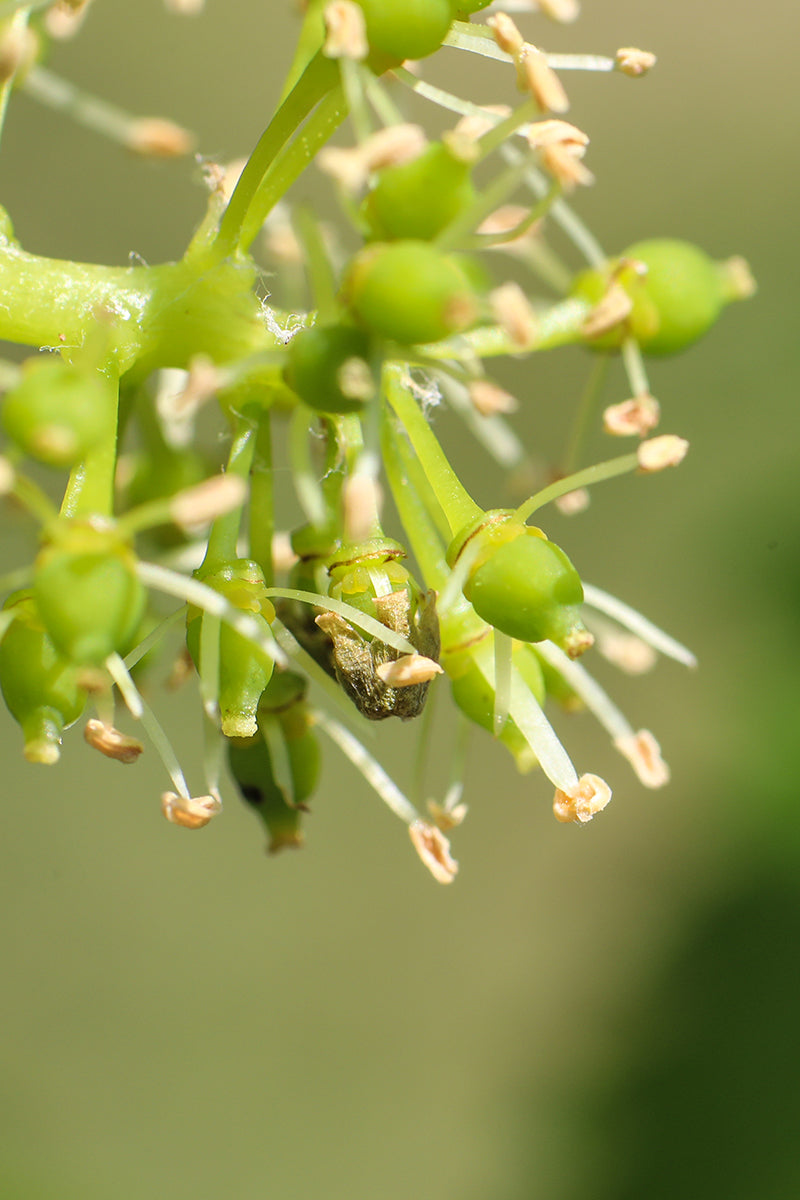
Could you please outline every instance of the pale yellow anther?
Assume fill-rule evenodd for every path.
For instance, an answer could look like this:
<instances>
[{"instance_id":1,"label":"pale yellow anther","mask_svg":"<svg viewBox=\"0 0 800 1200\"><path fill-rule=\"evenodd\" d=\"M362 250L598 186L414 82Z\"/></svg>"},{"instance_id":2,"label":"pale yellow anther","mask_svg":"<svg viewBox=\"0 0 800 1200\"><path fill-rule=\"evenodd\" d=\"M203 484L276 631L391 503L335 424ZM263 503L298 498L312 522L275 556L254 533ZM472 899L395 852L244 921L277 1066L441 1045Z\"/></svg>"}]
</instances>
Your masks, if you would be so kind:
<instances>
[{"instance_id":1,"label":"pale yellow anther","mask_svg":"<svg viewBox=\"0 0 800 1200\"><path fill-rule=\"evenodd\" d=\"M190 360L183 387L178 391L171 394L167 392L158 400L158 412L162 420L184 422L194 417L201 407L216 394L222 384L219 371L211 359L199 353Z\"/></svg>"},{"instance_id":2,"label":"pale yellow anther","mask_svg":"<svg viewBox=\"0 0 800 1200\"><path fill-rule=\"evenodd\" d=\"M663 435L641 442L637 450L637 458L640 471L647 473L653 473L679 464L685 456L689 447L688 441L676 435Z\"/></svg>"},{"instance_id":3,"label":"pale yellow anther","mask_svg":"<svg viewBox=\"0 0 800 1200\"><path fill-rule=\"evenodd\" d=\"M576 20L580 12L580 6L577 0L538 0L538 7L542 14L559 23L570 23Z\"/></svg>"},{"instance_id":4,"label":"pale yellow anther","mask_svg":"<svg viewBox=\"0 0 800 1200\"><path fill-rule=\"evenodd\" d=\"M208 181L212 184L212 188L227 202L229 201L247 162L246 158L238 158L225 164L207 164L206 168Z\"/></svg>"},{"instance_id":5,"label":"pale yellow anther","mask_svg":"<svg viewBox=\"0 0 800 1200\"><path fill-rule=\"evenodd\" d=\"M414 654L402 656L395 660L381 664L376 669L376 673L387 686L395 688L404 688L427 682L443 672L441 666L433 660L422 655Z\"/></svg>"},{"instance_id":6,"label":"pale yellow anther","mask_svg":"<svg viewBox=\"0 0 800 1200\"><path fill-rule=\"evenodd\" d=\"M290 534L286 531L279 531L274 534L272 541L272 561L275 572L286 572L299 561L298 556L292 548Z\"/></svg>"},{"instance_id":7,"label":"pale yellow anther","mask_svg":"<svg viewBox=\"0 0 800 1200\"><path fill-rule=\"evenodd\" d=\"M199 829L208 824L222 809L221 799L215 795L207 795L195 797L184 797L172 792L164 792L161 798L162 814L172 823L188 829Z\"/></svg>"},{"instance_id":8,"label":"pale yellow anther","mask_svg":"<svg viewBox=\"0 0 800 1200\"><path fill-rule=\"evenodd\" d=\"M617 50L615 57L616 68L621 72L632 77L637 77L649 72L657 61L655 54L633 47L625 47Z\"/></svg>"},{"instance_id":9,"label":"pale yellow anther","mask_svg":"<svg viewBox=\"0 0 800 1200\"><path fill-rule=\"evenodd\" d=\"M455 126L453 132L469 139L475 141L491 130L497 122L492 117L504 119L510 115L512 109L506 105L486 105L481 107L481 112L487 115L472 114L462 117Z\"/></svg>"},{"instance_id":10,"label":"pale yellow anther","mask_svg":"<svg viewBox=\"0 0 800 1200\"><path fill-rule=\"evenodd\" d=\"M525 43L522 35L512 18L505 13L501 12L487 18L486 24L491 28L496 42L499 48L516 60L522 51Z\"/></svg>"},{"instance_id":11,"label":"pale yellow anther","mask_svg":"<svg viewBox=\"0 0 800 1200\"><path fill-rule=\"evenodd\" d=\"M614 745L630 763L641 783L648 788L656 788L666 785L670 778L669 768L662 758L659 745L650 731L643 729L633 734L616 739Z\"/></svg>"},{"instance_id":12,"label":"pale yellow anther","mask_svg":"<svg viewBox=\"0 0 800 1200\"><path fill-rule=\"evenodd\" d=\"M740 256L733 256L720 264L722 272L724 292L727 299L732 301L747 299L753 296L757 290L757 284L747 260Z\"/></svg>"},{"instance_id":13,"label":"pale yellow anther","mask_svg":"<svg viewBox=\"0 0 800 1200\"><path fill-rule=\"evenodd\" d=\"M37 36L32 29L25 25L9 24L0 34L0 84L4 83L19 73L23 74L35 60L39 44Z\"/></svg>"},{"instance_id":14,"label":"pale yellow anther","mask_svg":"<svg viewBox=\"0 0 800 1200\"><path fill-rule=\"evenodd\" d=\"M599 336L607 332L623 322L629 315L633 306L633 302L630 296L623 286L616 282L611 282L604 295L598 303L590 312L584 321L581 330L583 336L590 338Z\"/></svg>"},{"instance_id":15,"label":"pale yellow anther","mask_svg":"<svg viewBox=\"0 0 800 1200\"><path fill-rule=\"evenodd\" d=\"M86 742L105 756L125 764L130 764L136 761L145 748L140 741L97 719L89 719L84 729L84 737Z\"/></svg>"},{"instance_id":16,"label":"pale yellow anther","mask_svg":"<svg viewBox=\"0 0 800 1200\"><path fill-rule=\"evenodd\" d=\"M142 156L156 158L171 158L185 156L193 150L195 143L194 135L180 125L167 119L166 118L141 118L133 121L128 129L125 140L129 149Z\"/></svg>"},{"instance_id":17,"label":"pale yellow anther","mask_svg":"<svg viewBox=\"0 0 800 1200\"><path fill-rule=\"evenodd\" d=\"M558 509L562 514L570 516L579 514L587 509L590 503L590 494L587 488L578 488L563 495L557 498L554 503Z\"/></svg>"},{"instance_id":18,"label":"pale yellow anther","mask_svg":"<svg viewBox=\"0 0 800 1200\"><path fill-rule=\"evenodd\" d=\"M5 456L0 456L0 496L8 495L14 486L15 480L15 471L10 461Z\"/></svg>"},{"instance_id":19,"label":"pale yellow anther","mask_svg":"<svg viewBox=\"0 0 800 1200\"><path fill-rule=\"evenodd\" d=\"M353 356L342 363L337 372L337 380L342 393L351 400L366 403L375 395L376 386L374 376L367 362L358 356Z\"/></svg>"},{"instance_id":20,"label":"pale yellow anther","mask_svg":"<svg viewBox=\"0 0 800 1200\"><path fill-rule=\"evenodd\" d=\"M291 224L281 207L276 207L267 219L263 231L263 236L265 248L270 257L282 263L300 264L304 262L305 256L302 246Z\"/></svg>"},{"instance_id":21,"label":"pale yellow anther","mask_svg":"<svg viewBox=\"0 0 800 1200\"><path fill-rule=\"evenodd\" d=\"M458 870L458 863L452 858L448 840L437 827L421 819L417 819L409 825L409 833L413 845L423 862L438 883L449 884L453 880Z\"/></svg>"},{"instance_id":22,"label":"pale yellow anther","mask_svg":"<svg viewBox=\"0 0 800 1200\"><path fill-rule=\"evenodd\" d=\"M536 316L522 288L514 282L509 282L493 290L488 297L491 311L495 320L507 334L514 346L523 349L530 348L535 342L538 335L538 324Z\"/></svg>"},{"instance_id":23,"label":"pale yellow anther","mask_svg":"<svg viewBox=\"0 0 800 1200\"><path fill-rule=\"evenodd\" d=\"M645 437L657 426L660 418L660 407L657 400L647 392L632 398L607 407L603 414L603 427L605 432L614 436L634 436Z\"/></svg>"},{"instance_id":24,"label":"pale yellow anther","mask_svg":"<svg viewBox=\"0 0 800 1200\"><path fill-rule=\"evenodd\" d=\"M468 806L464 803L457 804L452 807L446 807L430 799L427 803L428 812L437 828L445 834L462 824L468 812Z\"/></svg>"},{"instance_id":25,"label":"pale yellow anther","mask_svg":"<svg viewBox=\"0 0 800 1200\"><path fill-rule=\"evenodd\" d=\"M362 9L351 0L332 0L324 9L324 18L326 30L326 38L323 48L323 54L330 58L347 58L360 61L365 58L369 51L364 14Z\"/></svg>"},{"instance_id":26,"label":"pale yellow anther","mask_svg":"<svg viewBox=\"0 0 800 1200\"><path fill-rule=\"evenodd\" d=\"M652 669L657 661L657 653L653 647L636 635L623 630L608 629L598 632L596 638L597 649L602 656L621 670L632 675L644 674Z\"/></svg>"},{"instance_id":27,"label":"pale yellow anther","mask_svg":"<svg viewBox=\"0 0 800 1200\"><path fill-rule=\"evenodd\" d=\"M187 16L191 16L198 15L202 12L205 5L205 0L165 0L165 5L167 10L178 15Z\"/></svg>"},{"instance_id":28,"label":"pale yellow anther","mask_svg":"<svg viewBox=\"0 0 800 1200\"><path fill-rule=\"evenodd\" d=\"M577 822L586 823L595 815L606 807L612 796L611 787L601 778L592 774L584 774L569 792L556 788L553 807L556 818L563 823Z\"/></svg>"},{"instance_id":29,"label":"pale yellow anther","mask_svg":"<svg viewBox=\"0 0 800 1200\"><path fill-rule=\"evenodd\" d=\"M57 39L69 39L77 33L86 17L91 0L58 0L44 13L43 24L46 34Z\"/></svg>"},{"instance_id":30,"label":"pale yellow anther","mask_svg":"<svg viewBox=\"0 0 800 1200\"><path fill-rule=\"evenodd\" d=\"M428 142L421 126L410 124L398 124L376 132L359 146L351 148L325 147L317 156L317 166L332 177L348 192L356 192L366 184L370 174L387 166L398 165L411 161L421 154Z\"/></svg>"},{"instance_id":31,"label":"pale yellow anther","mask_svg":"<svg viewBox=\"0 0 800 1200\"><path fill-rule=\"evenodd\" d=\"M554 118L530 123L526 129L526 138L531 148L540 148L552 145L561 144L568 146L586 147L589 143L589 136L574 125L560 119Z\"/></svg>"},{"instance_id":32,"label":"pale yellow anther","mask_svg":"<svg viewBox=\"0 0 800 1200\"><path fill-rule=\"evenodd\" d=\"M518 408L518 403L515 397L488 379L480 379L470 382L468 389L469 397L474 407L480 415L488 417L499 414L507 414L515 412Z\"/></svg>"},{"instance_id":33,"label":"pale yellow anther","mask_svg":"<svg viewBox=\"0 0 800 1200\"><path fill-rule=\"evenodd\" d=\"M517 63L518 86L522 90L530 92L541 110L563 113L569 110L569 101L563 85L553 69L549 66L545 53L534 46L526 43Z\"/></svg>"},{"instance_id":34,"label":"pale yellow anther","mask_svg":"<svg viewBox=\"0 0 800 1200\"><path fill-rule=\"evenodd\" d=\"M510 204L502 206L487 216L481 223L477 230L479 234L490 237L502 237L521 225L529 215L530 210L524 206ZM502 248L513 246L532 235L538 225L532 225L517 237L510 241L502 242Z\"/></svg>"},{"instance_id":35,"label":"pale yellow anther","mask_svg":"<svg viewBox=\"0 0 800 1200\"><path fill-rule=\"evenodd\" d=\"M174 523L183 528L192 528L201 527L241 506L244 502L247 489L245 481L239 476L231 474L221 474L210 478L200 484L177 493L170 502L170 516Z\"/></svg>"},{"instance_id":36,"label":"pale yellow anther","mask_svg":"<svg viewBox=\"0 0 800 1200\"><path fill-rule=\"evenodd\" d=\"M383 494L379 484L375 478L367 474L355 474L348 477L343 485L341 498L345 539L347 543L355 544L365 541L374 536L383 502Z\"/></svg>"},{"instance_id":37,"label":"pale yellow anther","mask_svg":"<svg viewBox=\"0 0 800 1200\"><path fill-rule=\"evenodd\" d=\"M594 175L581 161L585 151L584 147L574 143L559 143L543 147L540 153L542 164L547 172L567 191L571 191L577 186L591 186L595 180Z\"/></svg>"}]
</instances>

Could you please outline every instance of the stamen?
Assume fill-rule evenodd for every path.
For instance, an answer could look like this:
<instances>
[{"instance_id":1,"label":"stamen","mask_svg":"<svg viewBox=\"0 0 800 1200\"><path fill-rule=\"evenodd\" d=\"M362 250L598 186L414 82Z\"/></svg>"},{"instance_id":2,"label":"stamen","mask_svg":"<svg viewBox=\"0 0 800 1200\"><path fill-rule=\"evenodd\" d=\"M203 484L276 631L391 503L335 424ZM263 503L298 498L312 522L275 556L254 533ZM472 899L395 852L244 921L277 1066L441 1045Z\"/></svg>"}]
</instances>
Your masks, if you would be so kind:
<instances>
[{"instance_id":1,"label":"stamen","mask_svg":"<svg viewBox=\"0 0 800 1200\"><path fill-rule=\"evenodd\" d=\"M89 719L84 729L84 737L87 743L107 757L126 764L134 763L144 750L143 744L137 739L123 733L114 727L96 719Z\"/></svg>"},{"instance_id":2,"label":"stamen","mask_svg":"<svg viewBox=\"0 0 800 1200\"><path fill-rule=\"evenodd\" d=\"M172 792L164 792L161 798L162 812L168 821L187 829L198 829L207 825L221 810L222 806L219 797L210 795L196 797L182 796Z\"/></svg>"},{"instance_id":3,"label":"stamen","mask_svg":"<svg viewBox=\"0 0 800 1200\"><path fill-rule=\"evenodd\" d=\"M409 826L420 819L418 812L377 761L366 749L357 738L338 722L329 717L321 710L314 710L314 721L340 749L392 812Z\"/></svg>"},{"instance_id":4,"label":"stamen","mask_svg":"<svg viewBox=\"0 0 800 1200\"><path fill-rule=\"evenodd\" d=\"M624 602L591 584L583 581L585 603L612 618L629 630L640 637L657 651L689 667L697 667L697 659L691 651L654 624L647 618Z\"/></svg>"},{"instance_id":5,"label":"stamen","mask_svg":"<svg viewBox=\"0 0 800 1200\"><path fill-rule=\"evenodd\" d=\"M431 873L436 881L445 884L451 883L458 871L458 862L452 858L448 841L437 827L421 819L417 819L409 827L409 833L413 845L423 863Z\"/></svg>"},{"instance_id":6,"label":"stamen","mask_svg":"<svg viewBox=\"0 0 800 1200\"><path fill-rule=\"evenodd\" d=\"M689 445L688 441L675 435L664 435L641 442L637 452L638 465L641 472L646 473L653 473L669 467L677 466L683 459L688 451Z\"/></svg>"},{"instance_id":7,"label":"stamen","mask_svg":"<svg viewBox=\"0 0 800 1200\"><path fill-rule=\"evenodd\" d=\"M659 744L650 731L643 729L637 732L615 740L615 747L628 759L639 779L646 787L655 788L663 786L669 782L670 776L669 768L661 757Z\"/></svg>"},{"instance_id":8,"label":"stamen","mask_svg":"<svg viewBox=\"0 0 800 1200\"><path fill-rule=\"evenodd\" d=\"M625 47L617 50L615 58L616 68L621 72L632 77L638 77L648 72L655 65L657 60L655 54L632 47Z\"/></svg>"},{"instance_id":9,"label":"stamen","mask_svg":"<svg viewBox=\"0 0 800 1200\"><path fill-rule=\"evenodd\" d=\"M573 788L567 791L556 789L553 806L556 819L564 823L573 822L586 823L598 812L603 810L611 799L612 793L608 784L601 778L592 774L584 774Z\"/></svg>"},{"instance_id":10,"label":"stamen","mask_svg":"<svg viewBox=\"0 0 800 1200\"><path fill-rule=\"evenodd\" d=\"M660 407L657 400L648 393L646 393L607 407L603 414L603 427L605 432L614 436L634 436L645 437L657 426L660 418Z\"/></svg>"},{"instance_id":11,"label":"stamen","mask_svg":"<svg viewBox=\"0 0 800 1200\"><path fill-rule=\"evenodd\" d=\"M348 58L354 60L363 60L369 52L365 21L363 10L351 0L333 0L325 8L323 13L327 36L323 48L323 53L330 58Z\"/></svg>"},{"instance_id":12,"label":"stamen","mask_svg":"<svg viewBox=\"0 0 800 1200\"><path fill-rule=\"evenodd\" d=\"M439 674L443 673L441 666L433 660L423 655L416 654L403 656L395 660L379 665L376 669L376 673L386 685L395 688L400 688L412 686L429 681Z\"/></svg>"}]
</instances>

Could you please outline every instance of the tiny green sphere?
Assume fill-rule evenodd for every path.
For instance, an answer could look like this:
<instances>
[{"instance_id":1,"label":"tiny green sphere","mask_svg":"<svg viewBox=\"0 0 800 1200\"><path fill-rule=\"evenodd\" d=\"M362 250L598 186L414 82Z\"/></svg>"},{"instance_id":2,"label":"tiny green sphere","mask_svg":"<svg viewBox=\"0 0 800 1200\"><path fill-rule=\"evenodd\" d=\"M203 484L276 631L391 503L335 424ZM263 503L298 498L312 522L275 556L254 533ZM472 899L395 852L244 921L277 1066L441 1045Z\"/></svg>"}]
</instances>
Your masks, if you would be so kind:
<instances>
[{"instance_id":1,"label":"tiny green sphere","mask_svg":"<svg viewBox=\"0 0 800 1200\"><path fill-rule=\"evenodd\" d=\"M369 338L365 332L348 325L338 324L308 327L299 331L289 344L287 365L285 375L287 383L303 402L315 410L324 413L347 413L361 411L375 392L375 382L369 365L370 349Z\"/></svg>"},{"instance_id":2,"label":"tiny green sphere","mask_svg":"<svg viewBox=\"0 0 800 1200\"><path fill-rule=\"evenodd\" d=\"M457 5L451 0L356 0L364 13L369 45L399 61L410 59L420 59L429 55L439 48L454 18Z\"/></svg>"},{"instance_id":3,"label":"tiny green sphere","mask_svg":"<svg viewBox=\"0 0 800 1200\"><path fill-rule=\"evenodd\" d=\"M70 468L82 459L98 442L106 430L108 414L113 411L115 400L107 379L95 371L85 372L55 357L28 360L24 366L20 383L8 393L3 404L2 421L5 432L30 456L52 467Z\"/></svg>"},{"instance_id":4,"label":"tiny green sphere","mask_svg":"<svg viewBox=\"0 0 800 1200\"><path fill-rule=\"evenodd\" d=\"M106 551L78 551L56 545L44 548L37 559L34 577L33 593L41 619L56 648L71 661L83 665L101 665L111 653L125 654L130 648L138 630L145 606L145 591L135 572L133 555L122 546L109 547Z\"/></svg>"},{"instance_id":5,"label":"tiny green sphere","mask_svg":"<svg viewBox=\"0 0 800 1200\"><path fill-rule=\"evenodd\" d=\"M650 355L666 355L682 350L700 338L718 319L725 300L722 275L718 264L699 248L684 241L663 238L635 243L623 252L623 257L642 262L648 268L642 291L658 313L658 324L655 333L642 342L643 349Z\"/></svg>"},{"instance_id":6,"label":"tiny green sphere","mask_svg":"<svg viewBox=\"0 0 800 1200\"><path fill-rule=\"evenodd\" d=\"M366 246L353 260L345 285L345 292L355 313L367 328L403 344L431 343L439 341L474 324L478 311L476 298L462 270L454 260L426 242L414 240L403 240Z\"/></svg>"},{"instance_id":7,"label":"tiny green sphere","mask_svg":"<svg viewBox=\"0 0 800 1200\"><path fill-rule=\"evenodd\" d=\"M443 142L430 144L414 161L384 168L380 173L375 186L365 199L364 210L374 238L386 240L404 238L430 240L436 237L455 217L472 203L475 197L475 190L470 177L470 165L455 155Z\"/></svg>"},{"instance_id":8,"label":"tiny green sphere","mask_svg":"<svg viewBox=\"0 0 800 1200\"><path fill-rule=\"evenodd\" d=\"M470 575L464 590L479 616L512 638L528 642L551 640L559 644L569 643L570 635L580 628L578 609L583 600L583 589L577 572L564 552L556 545L523 525L518 535L505 539L510 529L489 532L491 549ZM504 539L491 546L491 539L498 537Z\"/></svg>"}]
</instances>

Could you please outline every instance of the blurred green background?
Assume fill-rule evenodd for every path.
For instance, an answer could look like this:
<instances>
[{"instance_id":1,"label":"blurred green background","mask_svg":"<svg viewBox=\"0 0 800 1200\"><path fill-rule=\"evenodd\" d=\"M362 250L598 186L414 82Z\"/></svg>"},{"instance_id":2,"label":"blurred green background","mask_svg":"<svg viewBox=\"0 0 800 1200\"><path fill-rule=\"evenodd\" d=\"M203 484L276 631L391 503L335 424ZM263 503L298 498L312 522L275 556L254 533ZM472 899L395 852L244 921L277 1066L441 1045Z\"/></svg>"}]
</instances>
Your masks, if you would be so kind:
<instances>
[{"instance_id":1,"label":"blurred green background","mask_svg":"<svg viewBox=\"0 0 800 1200\"><path fill-rule=\"evenodd\" d=\"M654 728L674 775L670 788L647 794L586 717L558 722L579 766L610 778L616 794L609 811L584 830L555 824L545 781L515 777L510 760L485 738L470 760L469 819L453 841L462 872L451 889L438 888L416 862L403 830L331 749L303 854L264 858L260 827L231 797L224 817L198 836L165 825L157 806L164 779L151 755L129 772L95 757L74 733L57 769L26 766L11 721L2 723L3 805L0 811L0 1198L324 1200L658 1200L680 1196L784 1200L800 1191L797 1009L800 841L796 808L798 535L796 257L799 167L790 150L797 121L795 4L586 2L580 23L564 28L525 18L527 36L549 48L612 53L618 45L642 45L660 57L650 78L568 77L573 119L593 137L588 162L599 179L575 204L610 252L651 234L689 237L716 255L745 254L761 286L754 301L733 308L701 346L651 369L665 430L688 437L693 450L680 470L646 481L607 484L577 521L548 516L548 528L591 581L624 597L698 651L697 673L663 662L654 675L631 681L597 670L636 724ZM169 115L197 131L201 152L227 160L250 150L274 105L297 27L289 0L209 0L202 19L169 17L158 0L129 5L97 0L80 37L55 49L50 67L127 109ZM179 256L203 205L192 163L143 164L18 95L4 133L0 195L27 250L61 257L124 263L131 251L151 262ZM525 401L516 426L537 451L555 453L589 362L576 350L504 377ZM440 77L477 101L513 97L507 76L449 52ZM453 423L442 423L447 444L482 503L503 503L475 448ZM188 695L168 704L182 759L191 762L200 740L196 702ZM406 728L385 733L399 771L415 734ZM18 561L22 522L4 535L6 561ZM608 401L626 395L619 372L608 385ZM316 172L299 191L325 191Z\"/></svg>"}]
</instances>

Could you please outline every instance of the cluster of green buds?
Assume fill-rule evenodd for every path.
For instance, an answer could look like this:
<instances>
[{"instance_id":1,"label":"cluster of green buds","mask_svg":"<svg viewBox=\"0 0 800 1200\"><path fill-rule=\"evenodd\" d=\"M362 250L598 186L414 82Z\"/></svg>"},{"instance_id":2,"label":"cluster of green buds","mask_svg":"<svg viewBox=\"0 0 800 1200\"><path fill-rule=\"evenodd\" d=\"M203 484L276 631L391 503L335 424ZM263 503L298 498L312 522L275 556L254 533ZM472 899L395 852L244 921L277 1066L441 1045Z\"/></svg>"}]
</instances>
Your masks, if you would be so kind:
<instances>
[{"instance_id":1,"label":"cluster of green buds","mask_svg":"<svg viewBox=\"0 0 800 1200\"><path fill-rule=\"evenodd\" d=\"M3 435L0 492L35 518L39 538L26 563L6 570L0 625L0 687L32 763L55 763L66 731L89 710L84 738L94 749L127 765L140 759L143 743L116 727L118 701L142 727L171 780L161 810L176 826L199 830L220 812L228 781L265 824L270 853L303 844L302 823L321 784L319 735L332 741L408 828L413 845L437 881L450 882L458 870L446 835L464 819L465 730L499 741L521 773L537 770L552 784L558 821L585 823L606 805L612 790L597 774L578 772L549 718L591 709L645 786L660 787L669 776L653 734L631 725L583 664L600 652L630 671L645 670L660 652L691 666L692 654L621 601L586 583L566 551L528 520L551 503L581 513L592 485L628 474L646 475L679 464L687 444L676 435L655 433L661 412L649 389L644 356L679 352L705 334L728 303L754 287L741 258L719 263L687 242L656 238L607 256L565 197L594 180L584 161L589 136L563 118L570 103L559 72L575 68L644 76L655 57L627 47L612 57L548 55L488 0L306 0L298 47L277 109L240 174L207 164L208 211L180 262L119 268L44 259L22 248L0 209L0 338L22 345L60 347L0 366ZM493 459L522 476L534 468L511 422L516 403L486 366L503 355L526 359L568 344L622 360L627 396L601 408L598 373L579 406L566 454L519 507L482 508L463 486L430 423L437 406L452 408ZM421 769L404 791L366 747L371 723L399 717L422 763L432 723L418 719L435 693L450 692L457 717L450 787L440 799L426 793ZM196 677L204 721L201 786L192 791L165 729L138 684L166 656L174 680ZM0 28L0 115L15 87L52 100L54 78L39 61L54 22L23 5ZM507 64L507 103L479 105L435 83L437 52L443 46ZM348 235L340 239L286 193L312 163L335 182ZM132 146L142 124L86 95L74 109L90 124ZM403 118L402 91L451 115L455 127L433 138ZM581 448L592 425L636 443L631 451L586 465ZM150 153L185 153L189 137L150 122ZM532 4L537 19L572 19L574 4ZM214 404L222 434L209 444L196 415ZM549 237L554 229L568 235L577 261L565 261ZM268 301L256 289L264 267L273 275ZM510 261L526 270L524 285L507 278ZM293 531L277 528L285 511L298 513ZM347 120L346 144L327 144Z\"/></svg>"}]
</instances>

